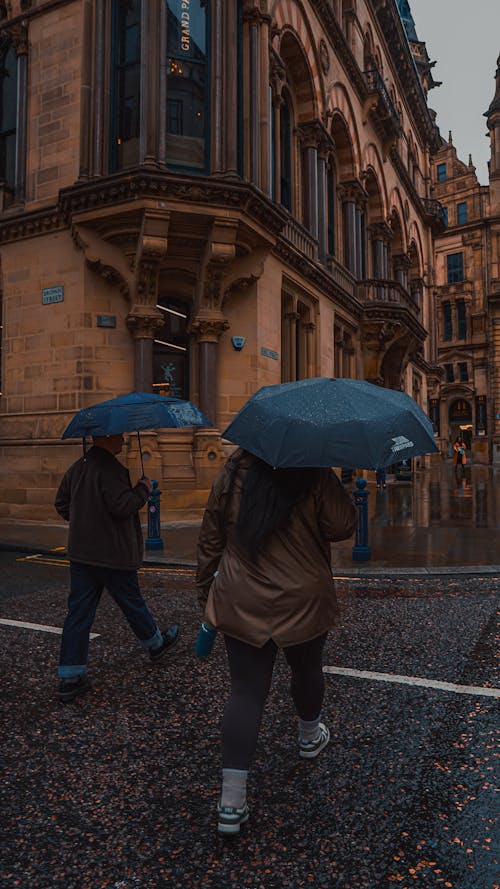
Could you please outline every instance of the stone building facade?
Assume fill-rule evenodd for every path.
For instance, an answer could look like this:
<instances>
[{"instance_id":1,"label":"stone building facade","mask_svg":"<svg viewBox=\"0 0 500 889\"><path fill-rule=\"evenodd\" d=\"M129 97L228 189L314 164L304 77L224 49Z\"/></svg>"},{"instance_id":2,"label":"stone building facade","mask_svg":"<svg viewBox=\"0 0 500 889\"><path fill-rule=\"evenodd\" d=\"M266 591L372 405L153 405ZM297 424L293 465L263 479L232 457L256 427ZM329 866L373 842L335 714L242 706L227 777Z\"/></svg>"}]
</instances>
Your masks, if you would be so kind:
<instances>
[{"instance_id":1,"label":"stone building facade","mask_svg":"<svg viewBox=\"0 0 500 889\"><path fill-rule=\"evenodd\" d=\"M0 504L11 519L50 519L54 490L63 469L80 453L81 443L61 442L60 435L77 409L127 391L154 389L195 400L214 424L210 429L159 430L143 436L149 474L161 482L164 519L185 519L200 515L211 480L227 451L220 434L250 394L262 385L319 375L351 376L407 391L425 408L439 378L432 284L433 235L441 229L439 204L430 195L431 155L440 148L440 136L427 106L426 92L433 84L424 44L408 36L408 3L392 0L46 0L0 2L0 45L2 56L0 155L1 196L0 237L2 328L2 395L0 401ZM125 459L133 472L139 471L136 436L128 437Z\"/></svg>"},{"instance_id":2,"label":"stone building facade","mask_svg":"<svg viewBox=\"0 0 500 889\"><path fill-rule=\"evenodd\" d=\"M495 97L485 115L490 136L489 185L480 186L470 155L468 165L457 157L451 134L432 160L433 195L442 203L446 217L447 227L435 240L435 291L438 337L438 360L443 374L440 384L429 391L430 413L438 431L443 451L451 453L452 443L459 433L463 435L475 463L500 463L500 57L497 65Z\"/></svg>"}]
</instances>

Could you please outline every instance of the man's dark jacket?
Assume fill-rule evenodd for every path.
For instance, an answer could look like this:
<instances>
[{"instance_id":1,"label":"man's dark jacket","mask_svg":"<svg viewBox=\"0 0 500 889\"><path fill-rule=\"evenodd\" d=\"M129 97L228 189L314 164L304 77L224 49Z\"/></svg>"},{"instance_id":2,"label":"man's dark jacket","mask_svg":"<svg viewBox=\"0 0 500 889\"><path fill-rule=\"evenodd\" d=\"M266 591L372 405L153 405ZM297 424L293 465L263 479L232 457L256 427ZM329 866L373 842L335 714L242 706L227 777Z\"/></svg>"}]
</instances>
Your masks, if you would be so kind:
<instances>
[{"instance_id":1,"label":"man's dark jacket","mask_svg":"<svg viewBox=\"0 0 500 889\"><path fill-rule=\"evenodd\" d=\"M135 570L141 565L143 553L143 539L138 511L145 503L148 497L147 485L139 481L133 489L128 471L110 452L94 445L88 452L86 458L82 458L72 465L63 478L56 496L55 507L58 513L69 522L68 556L71 561L97 566L126 570Z\"/></svg>"}]
</instances>

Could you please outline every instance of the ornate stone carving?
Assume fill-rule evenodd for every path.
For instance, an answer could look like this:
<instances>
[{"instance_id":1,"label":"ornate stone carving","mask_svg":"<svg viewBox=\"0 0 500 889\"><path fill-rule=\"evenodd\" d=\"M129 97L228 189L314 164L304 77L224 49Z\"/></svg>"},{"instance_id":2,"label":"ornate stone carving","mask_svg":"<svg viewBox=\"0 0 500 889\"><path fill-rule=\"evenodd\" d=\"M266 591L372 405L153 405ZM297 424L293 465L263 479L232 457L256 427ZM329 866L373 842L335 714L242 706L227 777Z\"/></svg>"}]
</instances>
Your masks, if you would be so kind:
<instances>
[{"instance_id":1,"label":"ornate stone carving","mask_svg":"<svg viewBox=\"0 0 500 889\"><path fill-rule=\"evenodd\" d=\"M195 336L199 342L207 342L218 343L219 339L223 332L229 328L229 322L222 314L218 315L215 314L211 316L198 315L193 321L190 326L190 333Z\"/></svg>"},{"instance_id":2,"label":"ornate stone carving","mask_svg":"<svg viewBox=\"0 0 500 889\"><path fill-rule=\"evenodd\" d=\"M319 44L319 52L321 67L325 77L328 73L330 68L330 58L326 42L322 37Z\"/></svg>"}]
</instances>

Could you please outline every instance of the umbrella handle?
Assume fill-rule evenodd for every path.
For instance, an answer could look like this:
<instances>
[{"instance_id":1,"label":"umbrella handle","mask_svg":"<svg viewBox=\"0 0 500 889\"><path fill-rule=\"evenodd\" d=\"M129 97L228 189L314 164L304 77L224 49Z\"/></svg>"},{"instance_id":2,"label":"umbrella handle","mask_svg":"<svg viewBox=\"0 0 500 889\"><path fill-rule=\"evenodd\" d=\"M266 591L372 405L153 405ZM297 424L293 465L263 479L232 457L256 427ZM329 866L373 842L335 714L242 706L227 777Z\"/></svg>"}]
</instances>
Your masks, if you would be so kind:
<instances>
[{"instance_id":1,"label":"umbrella handle","mask_svg":"<svg viewBox=\"0 0 500 889\"><path fill-rule=\"evenodd\" d=\"M139 448L140 454L142 477L144 477L143 457L142 450L140 435L139 431L137 431Z\"/></svg>"}]
</instances>

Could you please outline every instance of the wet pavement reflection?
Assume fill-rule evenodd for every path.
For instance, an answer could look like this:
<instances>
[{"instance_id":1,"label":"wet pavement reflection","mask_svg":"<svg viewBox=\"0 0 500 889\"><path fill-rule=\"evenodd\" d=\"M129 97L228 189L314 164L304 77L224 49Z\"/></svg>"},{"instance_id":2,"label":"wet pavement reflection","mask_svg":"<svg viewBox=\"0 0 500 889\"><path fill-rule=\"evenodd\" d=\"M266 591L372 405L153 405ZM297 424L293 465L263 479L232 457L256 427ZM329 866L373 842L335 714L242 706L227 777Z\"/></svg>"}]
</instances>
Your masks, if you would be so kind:
<instances>
[{"instance_id":1,"label":"wet pavement reflection","mask_svg":"<svg viewBox=\"0 0 500 889\"><path fill-rule=\"evenodd\" d=\"M372 554L369 564L378 566L439 567L458 565L500 565L500 491L500 469L486 466L468 466L463 470L447 463L414 473L410 481L396 481L388 475L386 489L379 489L369 481L369 543ZM335 545L333 563L337 568L352 565L352 540Z\"/></svg>"}]
</instances>

